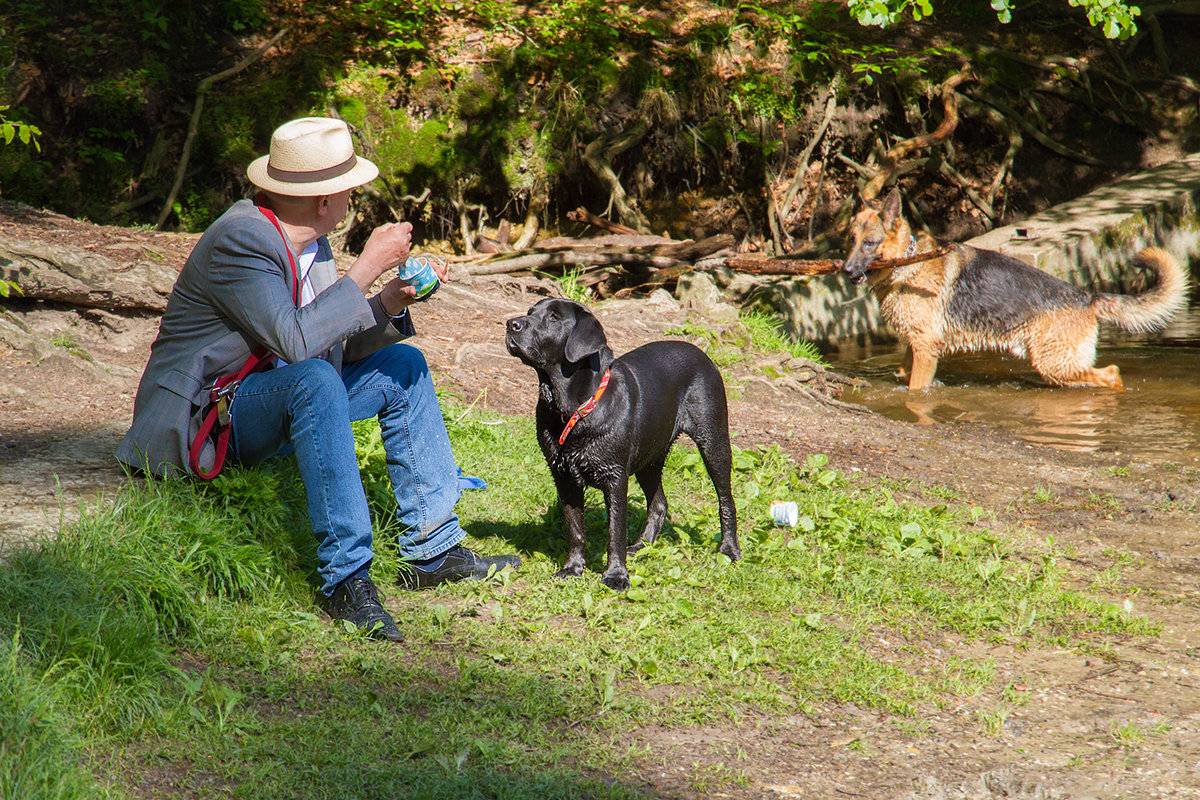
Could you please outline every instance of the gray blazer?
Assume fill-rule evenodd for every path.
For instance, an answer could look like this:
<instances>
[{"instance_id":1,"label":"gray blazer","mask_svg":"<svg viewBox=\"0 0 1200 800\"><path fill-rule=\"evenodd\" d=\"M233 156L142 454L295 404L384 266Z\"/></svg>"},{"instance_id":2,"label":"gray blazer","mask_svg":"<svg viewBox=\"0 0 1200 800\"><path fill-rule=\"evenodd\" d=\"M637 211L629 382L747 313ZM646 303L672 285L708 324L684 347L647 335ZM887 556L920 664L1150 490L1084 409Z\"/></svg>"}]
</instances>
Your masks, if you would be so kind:
<instances>
[{"instance_id":1,"label":"gray blazer","mask_svg":"<svg viewBox=\"0 0 1200 800\"><path fill-rule=\"evenodd\" d=\"M327 239L321 236L310 275L317 298L298 310L293 303L291 269L282 235L249 199L235 203L199 239L175 282L136 395L132 425L115 454L119 462L161 475L189 472L188 450L198 430L211 385L218 377L238 370L258 343L289 363L322 356L338 369L414 333L407 314L393 323L377 298L367 299L349 277L339 278ZM210 442L203 449L199 463L206 471L212 467L215 451Z\"/></svg>"}]
</instances>

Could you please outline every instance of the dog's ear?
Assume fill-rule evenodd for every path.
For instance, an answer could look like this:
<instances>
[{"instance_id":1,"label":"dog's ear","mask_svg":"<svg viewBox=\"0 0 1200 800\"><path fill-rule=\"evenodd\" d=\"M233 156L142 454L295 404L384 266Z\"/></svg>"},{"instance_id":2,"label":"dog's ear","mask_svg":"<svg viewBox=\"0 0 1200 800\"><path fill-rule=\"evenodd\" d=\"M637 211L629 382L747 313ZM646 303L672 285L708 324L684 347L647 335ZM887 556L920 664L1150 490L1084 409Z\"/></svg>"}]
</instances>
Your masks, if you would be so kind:
<instances>
[{"instance_id":1,"label":"dog's ear","mask_svg":"<svg viewBox=\"0 0 1200 800\"><path fill-rule=\"evenodd\" d=\"M882 210L882 221L885 227L889 229L893 228L900 217L901 211L901 199L899 190L894 188L888 195L884 202Z\"/></svg>"},{"instance_id":2,"label":"dog's ear","mask_svg":"<svg viewBox=\"0 0 1200 800\"><path fill-rule=\"evenodd\" d=\"M600 351L608 344L602 327L596 318L585 308L581 306L576 310L576 322L566 342L564 353L566 360L570 363L576 363Z\"/></svg>"}]
</instances>

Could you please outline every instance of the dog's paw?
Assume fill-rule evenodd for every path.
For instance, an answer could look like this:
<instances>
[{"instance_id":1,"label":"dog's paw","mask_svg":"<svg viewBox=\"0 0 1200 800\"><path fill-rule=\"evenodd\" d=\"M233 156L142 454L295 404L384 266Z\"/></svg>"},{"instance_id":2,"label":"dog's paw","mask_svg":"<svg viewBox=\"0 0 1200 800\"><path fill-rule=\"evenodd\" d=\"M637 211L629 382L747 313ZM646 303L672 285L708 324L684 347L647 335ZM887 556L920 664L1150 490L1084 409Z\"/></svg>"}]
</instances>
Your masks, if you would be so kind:
<instances>
[{"instance_id":1,"label":"dog's paw","mask_svg":"<svg viewBox=\"0 0 1200 800\"><path fill-rule=\"evenodd\" d=\"M605 573L601 579L602 583L609 588L615 591L627 591L630 587L629 577L627 571L623 570L619 572Z\"/></svg>"},{"instance_id":2,"label":"dog's paw","mask_svg":"<svg viewBox=\"0 0 1200 800\"><path fill-rule=\"evenodd\" d=\"M727 556L731 562L735 562L740 559L741 555L740 547L724 540L718 548L718 552Z\"/></svg>"},{"instance_id":3,"label":"dog's paw","mask_svg":"<svg viewBox=\"0 0 1200 800\"><path fill-rule=\"evenodd\" d=\"M583 573L583 567L564 566L563 568L553 574L553 577L559 579L566 579L580 577Z\"/></svg>"}]
</instances>

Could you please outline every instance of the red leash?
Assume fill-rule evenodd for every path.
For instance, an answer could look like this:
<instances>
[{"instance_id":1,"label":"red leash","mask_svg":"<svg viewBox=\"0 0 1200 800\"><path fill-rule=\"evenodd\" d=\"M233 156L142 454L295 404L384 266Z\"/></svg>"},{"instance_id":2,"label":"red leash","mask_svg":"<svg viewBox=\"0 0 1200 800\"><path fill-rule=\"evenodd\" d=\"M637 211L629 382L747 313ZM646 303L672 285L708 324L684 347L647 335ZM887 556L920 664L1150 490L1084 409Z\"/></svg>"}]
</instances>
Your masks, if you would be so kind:
<instances>
[{"instance_id":1,"label":"red leash","mask_svg":"<svg viewBox=\"0 0 1200 800\"><path fill-rule=\"evenodd\" d=\"M564 444L571 431L581 419L592 411L606 390L610 377L610 369L606 369L602 376L599 386L594 394L576 410L566 425L558 440L560 446Z\"/></svg>"},{"instance_id":2,"label":"red leash","mask_svg":"<svg viewBox=\"0 0 1200 800\"><path fill-rule=\"evenodd\" d=\"M252 350L245 362L236 372L221 376L214 381L209 393L209 408L205 413L198 432L189 449L189 464L193 473L205 480L213 480L222 469L226 457L231 430L230 407L235 393L243 377L269 365L276 357L260 344ZM293 302L299 307L300 286L296 263L287 238L277 218L269 208L259 205L258 210L272 223L283 239L291 268L293 280ZM204 442L215 429L217 433L214 461L211 471L205 472L198 463Z\"/></svg>"}]
</instances>

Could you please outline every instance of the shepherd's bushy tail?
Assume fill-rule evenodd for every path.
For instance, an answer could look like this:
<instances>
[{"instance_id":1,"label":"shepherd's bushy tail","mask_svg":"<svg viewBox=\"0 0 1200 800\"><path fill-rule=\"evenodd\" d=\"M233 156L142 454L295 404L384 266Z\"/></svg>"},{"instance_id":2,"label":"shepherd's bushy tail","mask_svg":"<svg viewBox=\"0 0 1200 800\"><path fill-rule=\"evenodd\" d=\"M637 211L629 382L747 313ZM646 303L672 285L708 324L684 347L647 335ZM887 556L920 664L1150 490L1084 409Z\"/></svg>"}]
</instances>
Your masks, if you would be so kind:
<instances>
[{"instance_id":1,"label":"shepherd's bushy tail","mask_svg":"<svg viewBox=\"0 0 1200 800\"><path fill-rule=\"evenodd\" d=\"M1169 321L1185 304L1187 299L1188 277L1184 270L1166 251L1159 248L1146 248L1135 257L1134 265L1139 268L1152 270L1157 274L1156 285L1141 294L1129 295L1095 293L1090 307L1099 319L1111 322L1128 331L1135 332L1145 332L1164 328Z\"/></svg>"}]
</instances>

